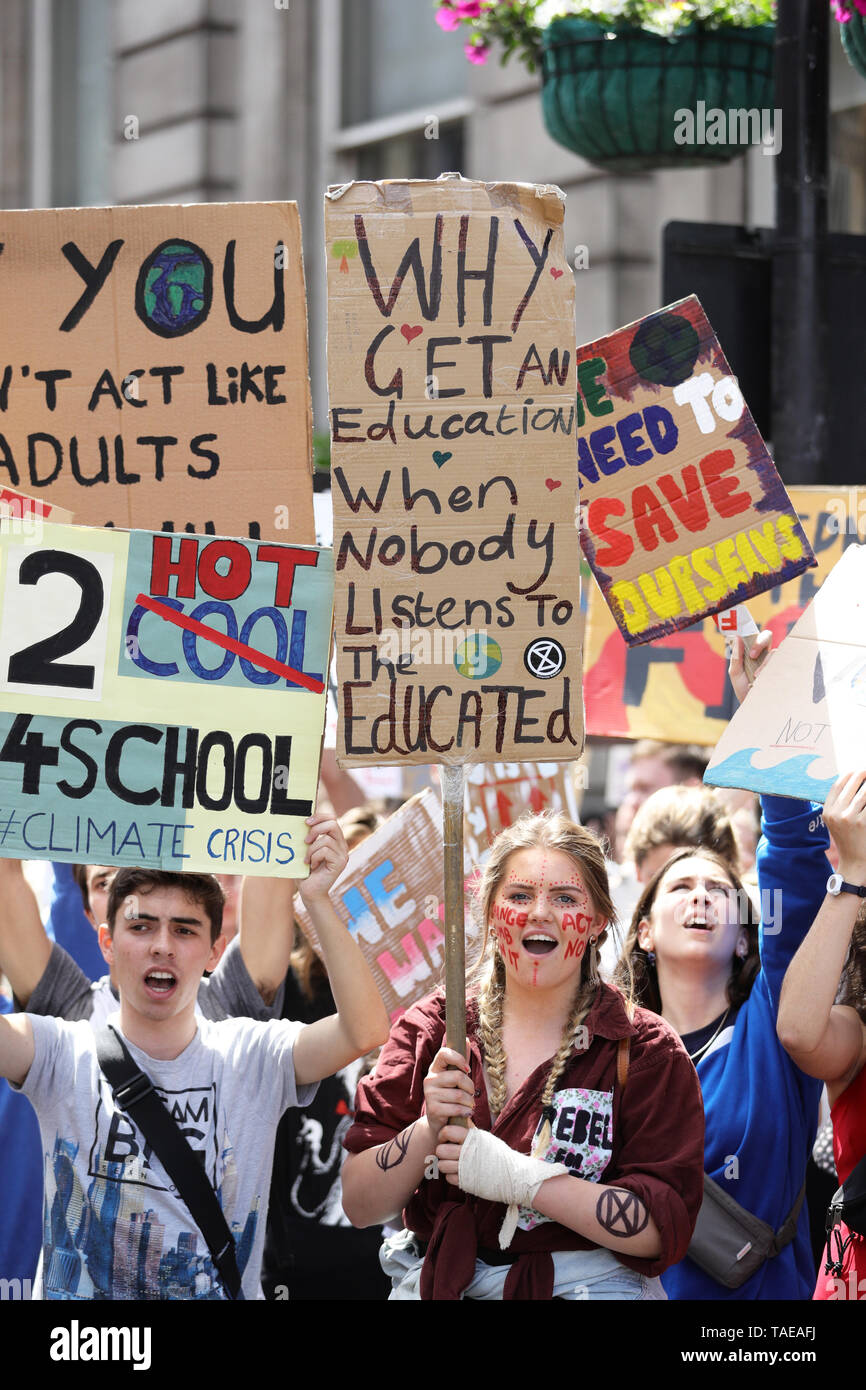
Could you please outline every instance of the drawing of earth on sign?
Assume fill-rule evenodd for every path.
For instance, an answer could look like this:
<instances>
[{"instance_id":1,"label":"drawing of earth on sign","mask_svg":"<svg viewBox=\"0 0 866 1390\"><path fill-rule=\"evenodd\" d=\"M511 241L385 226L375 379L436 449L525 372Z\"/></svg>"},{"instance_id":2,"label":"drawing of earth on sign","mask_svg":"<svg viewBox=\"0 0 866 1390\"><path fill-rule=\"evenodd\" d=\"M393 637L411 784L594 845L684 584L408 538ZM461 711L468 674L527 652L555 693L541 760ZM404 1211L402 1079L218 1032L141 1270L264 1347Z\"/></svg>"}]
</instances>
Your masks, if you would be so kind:
<instances>
[{"instance_id":1,"label":"drawing of earth on sign","mask_svg":"<svg viewBox=\"0 0 866 1390\"><path fill-rule=\"evenodd\" d=\"M155 249L142 265L136 288L136 308L139 315L155 333L164 337L179 337L191 331L207 316L211 304L213 272L211 261L200 247L188 241L177 239L163 243Z\"/></svg>"},{"instance_id":2,"label":"drawing of earth on sign","mask_svg":"<svg viewBox=\"0 0 866 1390\"><path fill-rule=\"evenodd\" d=\"M455 668L460 675L472 679L486 678L495 673L502 664L502 650L497 642L483 633L477 633L466 638L458 645L454 660Z\"/></svg>"},{"instance_id":3,"label":"drawing of earth on sign","mask_svg":"<svg viewBox=\"0 0 866 1390\"><path fill-rule=\"evenodd\" d=\"M629 358L636 372L645 380L668 387L673 387L688 379L692 373L700 351L698 335L691 323L681 315L673 313L661 313L643 321L633 337L629 350Z\"/></svg>"}]
</instances>

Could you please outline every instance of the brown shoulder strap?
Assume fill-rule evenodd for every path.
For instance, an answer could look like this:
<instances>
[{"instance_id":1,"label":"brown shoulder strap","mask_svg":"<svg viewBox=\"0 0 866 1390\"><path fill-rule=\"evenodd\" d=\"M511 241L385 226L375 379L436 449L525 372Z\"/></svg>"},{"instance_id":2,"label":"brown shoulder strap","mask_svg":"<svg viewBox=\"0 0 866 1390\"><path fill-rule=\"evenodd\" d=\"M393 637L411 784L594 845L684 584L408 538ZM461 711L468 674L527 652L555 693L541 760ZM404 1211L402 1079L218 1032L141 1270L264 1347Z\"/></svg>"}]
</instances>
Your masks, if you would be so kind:
<instances>
[{"instance_id":1,"label":"brown shoulder strap","mask_svg":"<svg viewBox=\"0 0 866 1390\"><path fill-rule=\"evenodd\" d=\"M626 1037L621 1039L618 1044L617 1055L617 1081L620 1089L624 1088L627 1080L629 1066L630 1038Z\"/></svg>"},{"instance_id":2,"label":"brown shoulder strap","mask_svg":"<svg viewBox=\"0 0 866 1390\"><path fill-rule=\"evenodd\" d=\"M619 1040L617 1051L617 1079L620 1089L624 1088L628 1077L630 1050L630 1037L625 1037ZM632 1001L626 1001L626 1011L630 1022L634 1019L634 1005Z\"/></svg>"}]
</instances>

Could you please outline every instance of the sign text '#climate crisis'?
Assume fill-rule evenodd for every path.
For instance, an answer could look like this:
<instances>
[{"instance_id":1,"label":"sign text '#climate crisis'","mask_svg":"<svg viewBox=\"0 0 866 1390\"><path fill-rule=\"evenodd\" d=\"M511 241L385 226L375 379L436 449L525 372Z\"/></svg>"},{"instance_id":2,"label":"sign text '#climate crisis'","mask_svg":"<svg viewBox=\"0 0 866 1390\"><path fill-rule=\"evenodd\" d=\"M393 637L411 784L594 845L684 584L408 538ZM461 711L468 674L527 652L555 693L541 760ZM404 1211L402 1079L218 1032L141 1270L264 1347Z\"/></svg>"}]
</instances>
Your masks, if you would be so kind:
<instances>
[{"instance_id":1,"label":"sign text '#climate crisis'","mask_svg":"<svg viewBox=\"0 0 866 1390\"><path fill-rule=\"evenodd\" d=\"M14 810L0 804L0 851L26 857L214 868L242 863L246 872L293 872L294 844L312 807L324 705L324 682L332 604L332 557L319 548L232 539L44 524L45 543L36 547L0 530L0 767Z\"/></svg>"}]
</instances>

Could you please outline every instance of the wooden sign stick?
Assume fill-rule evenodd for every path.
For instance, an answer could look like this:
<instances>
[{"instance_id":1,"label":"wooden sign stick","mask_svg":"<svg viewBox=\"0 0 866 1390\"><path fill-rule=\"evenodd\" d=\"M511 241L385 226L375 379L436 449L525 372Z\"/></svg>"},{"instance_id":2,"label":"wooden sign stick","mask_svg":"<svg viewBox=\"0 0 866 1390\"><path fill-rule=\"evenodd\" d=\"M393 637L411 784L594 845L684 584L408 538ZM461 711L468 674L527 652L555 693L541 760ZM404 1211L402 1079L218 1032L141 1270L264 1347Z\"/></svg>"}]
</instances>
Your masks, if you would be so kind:
<instances>
[{"instance_id":1,"label":"wooden sign stick","mask_svg":"<svg viewBox=\"0 0 866 1390\"><path fill-rule=\"evenodd\" d=\"M441 765L443 805L446 1019L446 1043L450 1047L464 1056L466 1041L465 933L464 910L463 810L464 788L464 771L462 765L451 766Z\"/></svg>"},{"instance_id":2,"label":"wooden sign stick","mask_svg":"<svg viewBox=\"0 0 866 1390\"><path fill-rule=\"evenodd\" d=\"M750 687L754 682L757 673L761 668L764 661L768 654L768 649L763 649L759 654L757 659L753 657L750 645L743 638L744 664L744 668Z\"/></svg>"}]
</instances>

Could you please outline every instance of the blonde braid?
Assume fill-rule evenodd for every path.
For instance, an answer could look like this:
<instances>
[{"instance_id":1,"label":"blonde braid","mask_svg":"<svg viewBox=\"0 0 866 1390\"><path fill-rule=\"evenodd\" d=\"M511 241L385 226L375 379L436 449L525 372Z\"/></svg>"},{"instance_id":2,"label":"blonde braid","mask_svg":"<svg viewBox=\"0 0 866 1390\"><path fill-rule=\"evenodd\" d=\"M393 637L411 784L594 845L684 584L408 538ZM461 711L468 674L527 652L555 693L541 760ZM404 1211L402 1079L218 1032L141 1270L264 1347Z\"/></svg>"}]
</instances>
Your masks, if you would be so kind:
<instances>
[{"instance_id":1,"label":"blonde braid","mask_svg":"<svg viewBox=\"0 0 866 1390\"><path fill-rule=\"evenodd\" d=\"M551 1126L550 1111L557 1083L575 1046L576 1034L590 1010L595 999L598 980L588 979L581 982L572 1010L566 1022L561 1041L553 1060L550 1072L541 1097L543 1123L532 1152L532 1157L543 1157L551 1141Z\"/></svg>"},{"instance_id":2,"label":"blonde braid","mask_svg":"<svg viewBox=\"0 0 866 1390\"><path fill-rule=\"evenodd\" d=\"M491 1111L494 1116L501 1112L506 1103L506 1059L503 1041L503 1009L505 990L505 976L504 963L498 949L494 949L494 954L489 976L480 990L478 1002L478 1037L486 1065Z\"/></svg>"}]
</instances>

